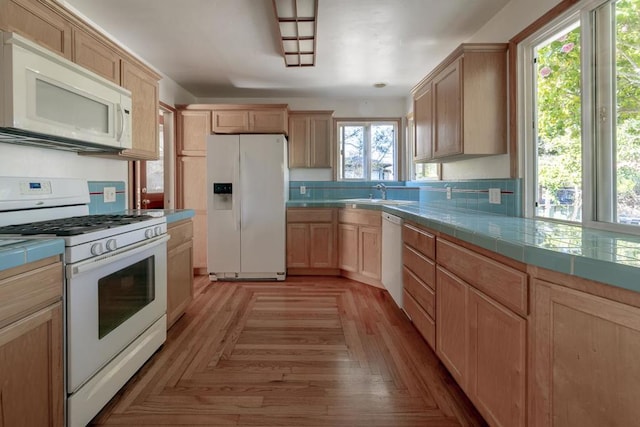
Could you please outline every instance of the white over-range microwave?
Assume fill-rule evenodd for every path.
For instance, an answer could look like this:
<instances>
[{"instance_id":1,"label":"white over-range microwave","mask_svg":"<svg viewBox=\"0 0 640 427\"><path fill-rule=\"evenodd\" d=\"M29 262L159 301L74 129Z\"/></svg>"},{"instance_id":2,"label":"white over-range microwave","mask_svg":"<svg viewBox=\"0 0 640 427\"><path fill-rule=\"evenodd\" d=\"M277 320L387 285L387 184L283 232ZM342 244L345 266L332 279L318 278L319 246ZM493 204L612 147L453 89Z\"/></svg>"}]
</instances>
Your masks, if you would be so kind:
<instances>
[{"instance_id":1,"label":"white over-range microwave","mask_svg":"<svg viewBox=\"0 0 640 427\"><path fill-rule=\"evenodd\" d=\"M132 100L129 91L14 33L0 33L2 44L0 54L0 142L40 146L65 150L94 152L123 150L131 147Z\"/></svg>"}]
</instances>

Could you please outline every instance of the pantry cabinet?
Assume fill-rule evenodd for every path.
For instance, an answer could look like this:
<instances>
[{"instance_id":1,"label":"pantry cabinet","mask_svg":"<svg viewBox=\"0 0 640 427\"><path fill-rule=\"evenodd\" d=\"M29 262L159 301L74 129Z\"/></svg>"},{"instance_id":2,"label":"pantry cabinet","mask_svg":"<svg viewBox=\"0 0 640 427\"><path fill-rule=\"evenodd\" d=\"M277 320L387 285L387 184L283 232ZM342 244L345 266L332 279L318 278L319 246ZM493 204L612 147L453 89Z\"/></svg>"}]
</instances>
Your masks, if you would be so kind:
<instances>
[{"instance_id":1,"label":"pantry cabinet","mask_svg":"<svg viewBox=\"0 0 640 427\"><path fill-rule=\"evenodd\" d=\"M168 232L170 239L167 244L167 328L169 328L183 315L187 307L193 299L193 224L191 219L189 219L168 224Z\"/></svg>"},{"instance_id":2,"label":"pantry cabinet","mask_svg":"<svg viewBox=\"0 0 640 427\"><path fill-rule=\"evenodd\" d=\"M463 44L437 67L412 90L414 101L414 117L416 124L415 156L414 161L419 162L437 161L444 162L491 155L503 154L507 153L507 44Z\"/></svg>"},{"instance_id":3,"label":"pantry cabinet","mask_svg":"<svg viewBox=\"0 0 640 427\"><path fill-rule=\"evenodd\" d=\"M201 274L207 274L207 212L206 157L202 156L179 156L176 165L176 169L178 181L177 185L180 190L178 198L178 207L182 209L193 209L195 213L193 220L193 267L196 273Z\"/></svg>"},{"instance_id":4,"label":"pantry cabinet","mask_svg":"<svg viewBox=\"0 0 640 427\"><path fill-rule=\"evenodd\" d=\"M289 162L289 168L332 168L332 143L333 111L291 111L289 114L289 136L288 140Z\"/></svg>"},{"instance_id":5,"label":"pantry cabinet","mask_svg":"<svg viewBox=\"0 0 640 427\"><path fill-rule=\"evenodd\" d=\"M288 208L287 213L287 274L292 275L316 274L327 275L337 275L337 209L332 208L312 209L306 209Z\"/></svg>"},{"instance_id":6,"label":"pantry cabinet","mask_svg":"<svg viewBox=\"0 0 640 427\"><path fill-rule=\"evenodd\" d=\"M58 256L0 272L0 299L3 303L0 307L0 361L0 411L3 426L47 426L62 427L64 423L63 409L64 391L63 381L62 296L63 277L62 264Z\"/></svg>"},{"instance_id":7,"label":"pantry cabinet","mask_svg":"<svg viewBox=\"0 0 640 427\"><path fill-rule=\"evenodd\" d=\"M637 425L640 418L640 407L637 402L640 367L637 361L640 350L640 308L560 285L571 284L576 280L568 276L559 280L560 284L538 279L533 280L532 323L530 360L530 392L531 400L529 425L533 427L566 426L596 427L603 426L626 426ZM584 289L589 289L597 284L588 284Z\"/></svg>"},{"instance_id":8,"label":"pantry cabinet","mask_svg":"<svg viewBox=\"0 0 640 427\"><path fill-rule=\"evenodd\" d=\"M492 426L525 426L526 396L527 304L519 308L524 314L520 315L497 300L513 304L512 295L502 295L505 283L523 287L527 296L527 274L442 238L438 238L436 248L437 263L436 282L437 307L436 312L436 353L480 412Z\"/></svg>"},{"instance_id":9,"label":"pantry cabinet","mask_svg":"<svg viewBox=\"0 0 640 427\"><path fill-rule=\"evenodd\" d=\"M177 115L177 154L180 156L206 156L206 148L207 138L211 133L211 111L202 111L180 110Z\"/></svg>"},{"instance_id":10,"label":"pantry cabinet","mask_svg":"<svg viewBox=\"0 0 640 427\"><path fill-rule=\"evenodd\" d=\"M381 252L382 246L381 217L380 212L346 208L339 210L339 222L338 226L339 234L339 267L343 276L376 286L381 286Z\"/></svg>"}]
</instances>

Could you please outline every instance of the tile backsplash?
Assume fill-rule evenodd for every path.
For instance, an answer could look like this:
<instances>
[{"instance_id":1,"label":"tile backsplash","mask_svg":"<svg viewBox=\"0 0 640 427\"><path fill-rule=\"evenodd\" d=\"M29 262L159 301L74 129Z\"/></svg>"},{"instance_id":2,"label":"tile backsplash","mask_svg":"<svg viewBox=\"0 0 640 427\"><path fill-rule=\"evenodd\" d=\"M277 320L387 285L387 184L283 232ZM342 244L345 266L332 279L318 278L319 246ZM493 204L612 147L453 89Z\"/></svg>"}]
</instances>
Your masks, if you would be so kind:
<instances>
[{"instance_id":1,"label":"tile backsplash","mask_svg":"<svg viewBox=\"0 0 640 427\"><path fill-rule=\"evenodd\" d=\"M522 216L521 185L521 179L482 179L478 180L432 181L393 181L383 182L387 187L387 197L391 199L419 201L441 209L449 209L453 208L499 214L509 216ZM310 200L364 198L381 198L381 192L374 187L381 181L290 181L289 200ZM489 188L500 188L501 204L489 204ZM447 199L447 187L451 188L451 198ZM304 187L304 195L300 190Z\"/></svg>"},{"instance_id":2,"label":"tile backsplash","mask_svg":"<svg viewBox=\"0 0 640 427\"><path fill-rule=\"evenodd\" d=\"M106 214L110 213L121 212L126 209L126 199L125 182L121 181L88 181L90 195L89 212L91 214ZM115 187L115 202L104 202L104 188Z\"/></svg>"}]
</instances>

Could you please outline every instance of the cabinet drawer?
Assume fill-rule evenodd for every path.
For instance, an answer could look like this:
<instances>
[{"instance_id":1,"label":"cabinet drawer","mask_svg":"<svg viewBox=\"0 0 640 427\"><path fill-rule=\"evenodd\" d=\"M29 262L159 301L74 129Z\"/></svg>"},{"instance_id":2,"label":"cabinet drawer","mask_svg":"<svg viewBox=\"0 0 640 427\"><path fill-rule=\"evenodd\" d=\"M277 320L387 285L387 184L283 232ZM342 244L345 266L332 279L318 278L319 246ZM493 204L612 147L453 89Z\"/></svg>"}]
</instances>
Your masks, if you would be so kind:
<instances>
[{"instance_id":1,"label":"cabinet drawer","mask_svg":"<svg viewBox=\"0 0 640 427\"><path fill-rule=\"evenodd\" d=\"M381 227L381 216L380 212L362 210L352 209L341 209L339 212L339 223L349 223L361 225L365 225Z\"/></svg>"},{"instance_id":2,"label":"cabinet drawer","mask_svg":"<svg viewBox=\"0 0 640 427\"><path fill-rule=\"evenodd\" d=\"M431 347L431 348L435 350L435 336L436 332L435 327L435 321L426 313L405 289L403 292L403 304L405 310L420 333Z\"/></svg>"},{"instance_id":3,"label":"cabinet drawer","mask_svg":"<svg viewBox=\"0 0 640 427\"><path fill-rule=\"evenodd\" d=\"M435 318L435 297L436 299L435 291L424 283L418 277L405 267L403 267L403 282L404 290L408 292L422 308L431 318Z\"/></svg>"},{"instance_id":4,"label":"cabinet drawer","mask_svg":"<svg viewBox=\"0 0 640 427\"><path fill-rule=\"evenodd\" d=\"M528 312L528 282L526 273L519 271L484 256L442 239L437 239L437 262L448 270L473 286L521 315L526 316Z\"/></svg>"},{"instance_id":5,"label":"cabinet drawer","mask_svg":"<svg viewBox=\"0 0 640 427\"><path fill-rule=\"evenodd\" d=\"M184 243L192 240L193 236L193 225L191 219L186 220L175 223L168 226L168 233L171 237L167 244L167 249L170 250Z\"/></svg>"},{"instance_id":6,"label":"cabinet drawer","mask_svg":"<svg viewBox=\"0 0 640 427\"><path fill-rule=\"evenodd\" d=\"M27 272L21 268L22 272L4 279L0 280L0 314L0 327L12 322L25 315L60 299L62 295L62 262L56 262Z\"/></svg>"},{"instance_id":7,"label":"cabinet drawer","mask_svg":"<svg viewBox=\"0 0 640 427\"><path fill-rule=\"evenodd\" d=\"M403 224L402 237L404 243L414 248L430 259L435 260L435 236L423 230L409 224Z\"/></svg>"},{"instance_id":8,"label":"cabinet drawer","mask_svg":"<svg viewBox=\"0 0 640 427\"><path fill-rule=\"evenodd\" d=\"M422 255L412 248L406 245L403 245L403 265L410 270L421 280L433 289L435 289L435 263Z\"/></svg>"},{"instance_id":9,"label":"cabinet drawer","mask_svg":"<svg viewBox=\"0 0 640 427\"><path fill-rule=\"evenodd\" d=\"M332 222L334 217L334 209L309 209L306 208L302 209L287 209L287 223L300 222L312 222L316 223L321 222Z\"/></svg>"}]
</instances>

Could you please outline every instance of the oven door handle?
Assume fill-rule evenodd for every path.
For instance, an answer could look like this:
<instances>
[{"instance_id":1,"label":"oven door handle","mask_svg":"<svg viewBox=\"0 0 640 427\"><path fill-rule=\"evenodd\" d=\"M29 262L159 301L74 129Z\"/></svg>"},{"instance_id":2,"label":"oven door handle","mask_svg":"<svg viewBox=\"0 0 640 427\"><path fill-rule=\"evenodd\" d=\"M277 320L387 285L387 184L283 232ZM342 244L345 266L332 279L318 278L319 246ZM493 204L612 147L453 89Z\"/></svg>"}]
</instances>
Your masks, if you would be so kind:
<instances>
[{"instance_id":1,"label":"oven door handle","mask_svg":"<svg viewBox=\"0 0 640 427\"><path fill-rule=\"evenodd\" d=\"M66 267L67 278L70 278L104 266L111 263L124 259L141 252L146 251L162 244L165 244L171 237L167 234L160 236L131 245L116 251L107 253Z\"/></svg>"}]
</instances>

